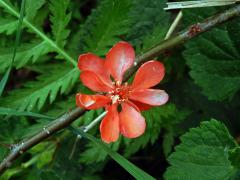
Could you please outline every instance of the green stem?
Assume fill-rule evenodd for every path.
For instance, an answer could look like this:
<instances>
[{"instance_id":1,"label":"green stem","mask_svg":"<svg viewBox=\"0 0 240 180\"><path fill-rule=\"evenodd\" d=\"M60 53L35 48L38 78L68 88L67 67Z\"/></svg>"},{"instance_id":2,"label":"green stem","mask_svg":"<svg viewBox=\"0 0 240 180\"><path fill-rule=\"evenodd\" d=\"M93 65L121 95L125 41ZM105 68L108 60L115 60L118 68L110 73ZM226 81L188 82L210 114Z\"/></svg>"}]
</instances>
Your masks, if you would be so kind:
<instances>
[{"instance_id":1,"label":"green stem","mask_svg":"<svg viewBox=\"0 0 240 180\"><path fill-rule=\"evenodd\" d=\"M38 35L51 46L55 49L55 51L62 55L63 57L75 66L77 66L77 62L67 53L61 48L53 41L37 28L30 22L28 20L24 18L23 21L24 24L30 29ZM0 0L0 2L4 8L8 10L8 11L12 13L12 15L16 16L18 19L20 16L20 14L5 2L2 0Z\"/></svg>"}]
</instances>

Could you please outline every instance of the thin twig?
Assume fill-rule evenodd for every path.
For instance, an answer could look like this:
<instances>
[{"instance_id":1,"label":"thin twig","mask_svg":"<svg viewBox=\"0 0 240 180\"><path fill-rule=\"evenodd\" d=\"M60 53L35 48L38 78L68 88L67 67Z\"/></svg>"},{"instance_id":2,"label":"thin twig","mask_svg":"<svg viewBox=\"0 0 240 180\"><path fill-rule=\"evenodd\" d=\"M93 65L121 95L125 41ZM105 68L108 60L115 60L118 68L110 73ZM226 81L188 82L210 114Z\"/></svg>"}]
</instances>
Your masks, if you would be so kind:
<instances>
[{"instance_id":1,"label":"thin twig","mask_svg":"<svg viewBox=\"0 0 240 180\"><path fill-rule=\"evenodd\" d=\"M84 127L82 127L84 132L87 132L91 129L102 120L102 118L106 115L107 111L105 111L101 114L91 122L91 123ZM78 142L82 137L79 135L78 135L75 140L74 143L72 150L69 156L69 159L72 159L73 156Z\"/></svg>"},{"instance_id":2,"label":"thin twig","mask_svg":"<svg viewBox=\"0 0 240 180\"><path fill-rule=\"evenodd\" d=\"M198 23L187 28L186 30L179 33L173 37L166 40L161 43L153 48L148 50L147 52L137 57L136 62L136 66L134 66L129 70L127 74L124 78L124 81L128 80L131 76L138 68L141 64L153 58L158 56L165 51L177 46L190 39L202 33L211 29L216 26L233 18L240 15L240 5L238 5L225 11L219 14L209 18L200 23ZM67 113L58 118L52 123L51 123L44 129L39 132L34 136L14 146L7 157L3 161L0 165L0 174L2 174L6 169L10 167L14 160L18 158L22 153L41 142L45 139L49 137L53 134L60 131L68 126L87 111L77 108ZM198 31L192 32L192 28L198 26Z\"/></svg>"},{"instance_id":3,"label":"thin twig","mask_svg":"<svg viewBox=\"0 0 240 180\"><path fill-rule=\"evenodd\" d=\"M183 15L182 12L183 11L179 11L177 15L169 29L164 39L165 40L169 39L169 38L173 33L181 20Z\"/></svg>"},{"instance_id":4,"label":"thin twig","mask_svg":"<svg viewBox=\"0 0 240 180\"><path fill-rule=\"evenodd\" d=\"M233 4L239 2L240 0L199 0L197 1L189 1L173 2L169 2L167 3L168 7L164 8L164 10L181 9L190 8L199 8L203 7L220 6L224 6Z\"/></svg>"},{"instance_id":5,"label":"thin twig","mask_svg":"<svg viewBox=\"0 0 240 180\"><path fill-rule=\"evenodd\" d=\"M101 114L88 125L85 127L84 127L83 131L86 132L87 132L92 128L99 122L100 122L103 117L107 114L107 111L105 111Z\"/></svg>"}]
</instances>

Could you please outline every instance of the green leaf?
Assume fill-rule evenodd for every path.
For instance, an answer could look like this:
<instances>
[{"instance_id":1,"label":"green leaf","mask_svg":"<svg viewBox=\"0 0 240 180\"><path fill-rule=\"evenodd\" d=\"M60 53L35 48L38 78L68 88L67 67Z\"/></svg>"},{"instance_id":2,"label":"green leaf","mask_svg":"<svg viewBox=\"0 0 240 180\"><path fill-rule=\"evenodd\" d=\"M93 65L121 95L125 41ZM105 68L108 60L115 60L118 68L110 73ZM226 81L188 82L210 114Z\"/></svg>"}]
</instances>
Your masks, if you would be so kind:
<instances>
[{"instance_id":1,"label":"green leaf","mask_svg":"<svg viewBox=\"0 0 240 180\"><path fill-rule=\"evenodd\" d=\"M53 41L46 35L37 28L37 26L34 26L28 19L24 19L23 22L23 24L27 26L30 30L38 35L42 40L47 42L49 46L51 46L55 51L56 52L62 56L68 61L74 65L75 66L77 65L76 61L66 52ZM18 11L8 2L6 2L2 0L0 0L0 6L2 7L8 12L16 17L20 17L20 15Z\"/></svg>"},{"instance_id":2,"label":"green leaf","mask_svg":"<svg viewBox=\"0 0 240 180\"><path fill-rule=\"evenodd\" d=\"M66 40L70 33L70 30L66 28L71 18L71 13L68 13L66 12L70 2L69 0L61 0L55 1L57 0L51 0L50 3L50 8L51 14L50 18L52 25L52 30L56 43L57 44L61 47L64 47L65 43L66 45Z\"/></svg>"},{"instance_id":3,"label":"green leaf","mask_svg":"<svg viewBox=\"0 0 240 180\"><path fill-rule=\"evenodd\" d=\"M16 36L15 43L12 55L11 61L9 61L10 63L9 69L7 71L3 77L3 78L0 83L0 97L1 97L7 82L9 76L11 71L11 69L15 60L15 59L17 48L20 42L21 30L22 23L23 21L25 6L25 0L22 0L21 5L20 17L19 18L18 23Z\"/></svg>"},{"instance_id":4,"label":"green leaf","mask_svg":"<svg viewBox=\"0 0 240 180\"><path fill-rule=\"evenodd\" d=\"M229 160L231 160L233 166L238 168L238 172L240 169L240 147L239 146L235 148L231 151L230 150L229 156Z\"/></svg>"},{"instance_id":5,"label":"green leaf","mask_svg":"<svg viewBox=\"0 0 240 180\"><path fill-rule=\"evenodd\" d=\"M120 40L120 36L127 33L129 27L128 14L130 10L131 0L103 0L97 8L96 10L92 11L91 15L90 15L85 23L82 27L82 32L80 33L81 41L80 39L81 50L85 52L91 52L100 55L105 55L109 48L113 45Z\"/></svg>"},{"instance_id":6,"label":"green leaf","mask_svg":"<svg viewBox=\"0 0 240 180\"><path fill-rule=\"evenodd\" d=\"M28 43L21 45L17 51L16 57L14 62L14 66L17 68L20 68L31 62L32 63L36 63L39 58L44 55L48 53L53 51L53 49L46 41L42 41L36 40L29 43ZM6 70L11 64L11 62L12 52L10 48L2 48L0 54L1 52L0 61L0 72L2 72Z\"/></svg>"},{"instance_id":7,"label":"green leaf","mask_svg":"<svg viewBox=\"0 0 240 180\"><path fill-rule=\"evenodd\" d=\"M7 71L2 78L0 82L0 98L2 96L4 89L8 80L9 75L11 71L11 67L9 67Z\"/></svg>"},{"instance_id":8,"label":"green leaf","mask_svg":"<svg viewBox=\"0 0 240 180\"><path fill-rule=\"evenodd\" d=\"M11 95L6 97L1 100L0 105L4 106L13 107L21 111L25 110L30 111L35 108L38 110L40 110L49 98L49 103L53 103L58 93L63 94L70 90L78 79L79 77L79 70L76 68L73 69L65 64L51 65L46 67L42 75L38 77L38 81L36 81L25 83L25 87L17 90L11 91Z\"/></svg>"},{"instance_id":9,"label":"green leaf","mask_svg":"<svg viewBox=\"0 0 240 180\"><path fill-rule=\"evenodd\" d=\"M34 112L23 111L19 111L14 109L2 107L0 107L0 115L4 115L19 116L28 116L37 118L52 119L50 120L54 119L55 119L55 118L41 114L33 113Z\"/></svg>"},{"instance_id":10,"label":"green leaf","mask_svg":"<svg viewBox=\"0 0 240 180\"><path fill-rule=\"evenodd\" d=\"M1 177L2 180L7 180L11 179L11 177L21 172L21 169L17 168L12 168L14 169L10 169L4 173Z\"/></svg>"},{"instance_id":11,"label":"green leaf","mask_svg":"<svg viewBox=\"0 0 240 180\"><path fill-rule=\"evenodd\" d=\"M44 167L45 165L49 164L52 160L54 155L55 149L53 148L51 149L47 149L47 150L45 149L39 156L38 160L36 164L39 169Z\"/></svg>"},{"instance_id":12,"label":"green leaf","mask_svg":"<svg viewBox=\"0 0 240 180\"><path fill-rule=\"evenodd\" d=\"M67 96L68 97L62 98L62 99L55 102L51 105L51 108L49 108L45 109L44 114L46 114L52 117L57 117L61 114L63 114L67 111L75 108L76 106L76 99L75 94L71 94ZM86 114L85 112L84 116ZM90 112L92 111L87 111Z\"/></svg>"},{"instance_id":13,"label":"green leaf","mask_svg":"<svg viewBox=\"0 0 240 180\"><path fill-rule=\"evenodd\" d=\"M40 175L40 179L49 180L61 180L62 178L57 175L54 171L46 170L47 171L42 171Z\"/></svg>"},{"instance_id":14,"label":"green leaf","mask_svg":"<svg viewBox=\"0 0 240 180\"><path fill-rule=\"evenodd\" d=\"M240 32L240 24L238 20L220 28L216 28L209 32L205 33L193 41L189 41L186 45L186 49L183 54L186 61L191 70L190 73L191 77L194 79L195 83L199 85L203 89L203 93L211 100L223 100L232 98L240 89L240 59L239 42L240 36L236 32ZM196 21L203 18L207 12L201 12L207 10L197 11L187 11L188 13L184 16L187 16L187 22L191 20Z\"/></svg>"},{"instance_id":15,"label":"green leaf","mask_svg":"<svg viewBox=\"0 0 240 180\"><path fill-rule=\"evenodd\" d=\"M163 150L165 157L168 157L169 153L171 152L172 148L174 145L174 134L173 130L169 130L164 134L163 141Z\"/></svg>"},{"instance_id":16,"label":"green leaf","mask_svg":"<svg viewBox=\"0 0 240 180\"><path fill-rule=\"evenodd\" d=\"M101 162L105 160L108 154L101 146L95 146L97 145L93 142L89 142L86 147L86 150L81 154L80 158L80 162L82 162L86 164L89 164ZM107 145L111 150L115 152L116 151L119 149L121 140L118 140L117 142L110 144Z\"/></svg>"},{"instance_id":17,"label":"green leaf","mask_svg":"<svg viewBox=\"0 0 240 180\"><path fill-rule=\"evenodd\" d=\"M9 35L16 31L18 23L18 22L19 21L14 18L10 18L6 17L4 18L0 18L0 33L6 33L6 35Z\"/></svg>"},{"instance_id":18,"label":"green leaf","mask_svg":"<svg viewBox=\"0 0 240 180\"><path fill-rule=\"evenodd\" d=\"M200 127L190 129L190 131L181 137L181 144L177 146L174 153L170 155L168 160L171 165L167 170L164 177L168 180L175 179L182 180L180 179L199 180L230 179L236 171L235 167L231 163L229 159L229 154L237 145L233 138L229 133L225 125L220 122L215 120L207 121L201 123Z\"/></svg>"},{"instance_id":19,"label":"green leaf","mask_svg":"<svg viewBox=\"0 0 240 180\"><path fill-rule=\"evenodd\" d=\"M166 6L166 0L156 1L158 0L134 0L133 3L129 17L130 20L131 28L128 33L127 38L129 40L135 45L137 46L140 51L141 48L141 51L150 48L160 42L161 38L163 40L168 30L169 26L170 13L165 11L163 8Z\"/></svg>"},{"instance_id":20,"label":"green leaf","mask_svg":"<svg viewBox=\"0 0 240 180\"><path fill-rule=\"evenodd\" d=\"M37 14L37 11L45 4L45 0L37 0L39 1L31 0L26 0L26 9L25 7L26 18L30 21L32 21Z\"/></svg>"},{"instance_id":21,"label":"green leaf","mask_svg":"<svg viewBox=\"0 0 240 180\"><path fill-rule=\"evenodd\" d=\"M162 128L168 128L168 126L172 127L173 126L178 123L179 123L185 119L189 114L190 113L186 111L182 111L178 110L174 104L168 104L163 106L155 107L149 110L143 112L143 116L145 117L147 128L144 134L138 138L132 140L128 140L125 150L125 156L129 156L135 153L139 150L144 148L145 147L149 144L154 144L158 138Z\"/></svg>"},{"instance_id":22,"label":"green leaf","mask_svg":"<svg viewBox=\"0 0 240 180\"><path fill-rule=\"evenodd\" d=\"M149 180L156 179L149 175L145 172L137 167L126 159L116 152L112 151L109 147L98 139L97 139L93 136L89 134L88 134L83 131L82 130L71 127L70 126L69 130L88 139L94 143L98 146L100 146L103 150L107 152L109 156L110 156L118 163L135 178L141 180L141 179L143 180L147 179Z\"/></svg>"}]
</instances>

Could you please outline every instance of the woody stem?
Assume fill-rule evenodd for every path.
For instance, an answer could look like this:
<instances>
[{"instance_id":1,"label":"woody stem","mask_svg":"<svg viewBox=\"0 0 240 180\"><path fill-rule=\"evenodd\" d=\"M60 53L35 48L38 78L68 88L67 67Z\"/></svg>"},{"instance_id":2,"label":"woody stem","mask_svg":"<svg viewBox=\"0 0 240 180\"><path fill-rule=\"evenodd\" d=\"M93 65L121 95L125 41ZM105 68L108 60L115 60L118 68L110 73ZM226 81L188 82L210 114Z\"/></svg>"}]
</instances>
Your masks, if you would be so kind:
<instances>
[{"instance_id":1,"label":"woody stem","mask_svg":"<svg viewBox=\"0 0 240 180\"><path fill-rule=\"evenodd\" d=\"M236 5L236 6L216 15L209 18L200 23L198 23L189 27L185 30L179 33L173 37L166 40L162 42L158 45L150 49L144 53L137 57L136 61L137 65L131 68L128 72L124 78L124 81L128 80L131 76L138 68L141 64L153 58L158 56L166 51L183 43L202 33L211 29L220 24L240 15L240 5ZM9 168L15 159L16 159L24 152L41 142L55 133L67 127L74 121L84 114L87 111L79 108L73 110L64 114L49 124L42 130L37 133L32 137L23 141L17 145L15 147L3 161L0 165L0 174L2 174L5 170ZM198 26L199 31L195 32L196 33L191 33L191 27Z\"/></svg>"}]
</instances>

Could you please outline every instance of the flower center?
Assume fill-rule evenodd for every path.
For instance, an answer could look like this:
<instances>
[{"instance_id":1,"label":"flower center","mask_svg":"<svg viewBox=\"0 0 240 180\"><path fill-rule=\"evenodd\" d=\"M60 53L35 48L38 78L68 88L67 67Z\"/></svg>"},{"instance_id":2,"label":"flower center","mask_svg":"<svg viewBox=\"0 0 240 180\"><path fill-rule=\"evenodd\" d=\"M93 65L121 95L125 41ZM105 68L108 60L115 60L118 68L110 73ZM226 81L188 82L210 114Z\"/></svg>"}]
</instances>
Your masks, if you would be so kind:
<instances>
[{"instance_id":1,"label":"flower center","mask_svg":"<svg viewBox=\"0 0 240 180\"><path fill-rule=\"evenodd\" d=\"M122 86L119 82L116 82L115 85L114 89L111 91L107 93L107 97L108 95L112 100L112 104L116 103L119 102L117 103L126 102L124 101L128 100L129 96L131 92L131 90L129 86L125 82Z\"/></svg>"}]
</instances>

